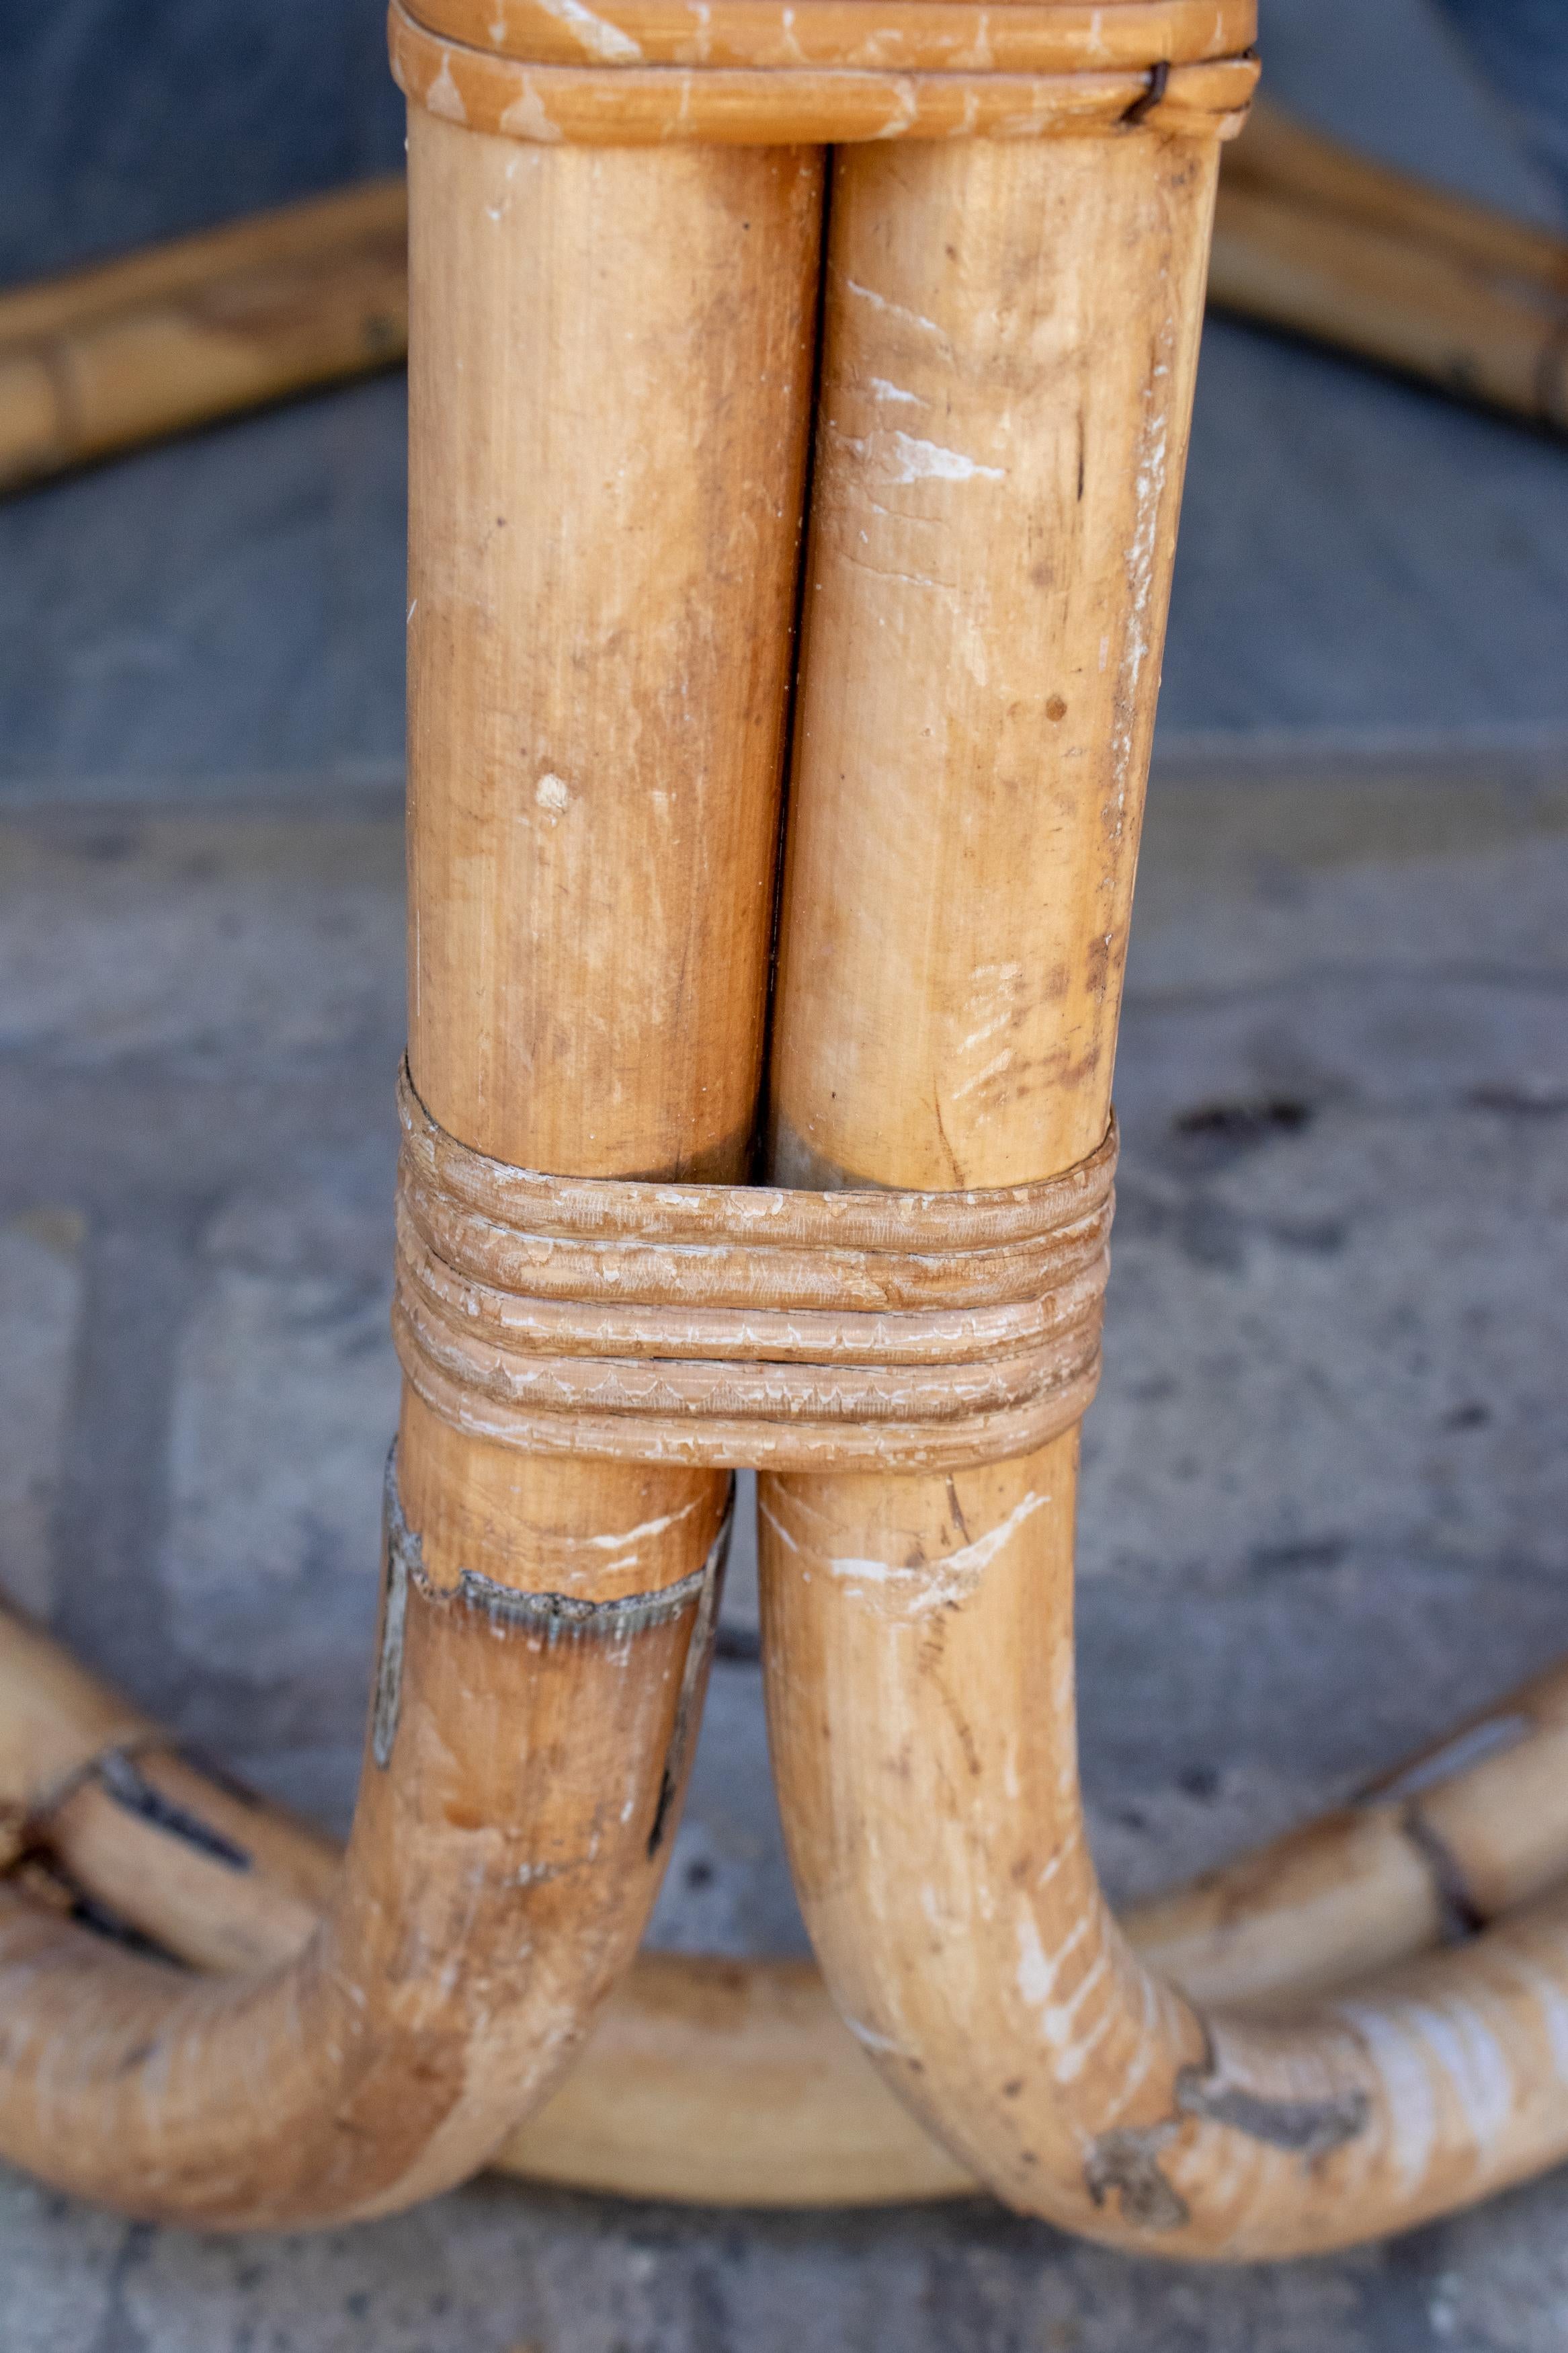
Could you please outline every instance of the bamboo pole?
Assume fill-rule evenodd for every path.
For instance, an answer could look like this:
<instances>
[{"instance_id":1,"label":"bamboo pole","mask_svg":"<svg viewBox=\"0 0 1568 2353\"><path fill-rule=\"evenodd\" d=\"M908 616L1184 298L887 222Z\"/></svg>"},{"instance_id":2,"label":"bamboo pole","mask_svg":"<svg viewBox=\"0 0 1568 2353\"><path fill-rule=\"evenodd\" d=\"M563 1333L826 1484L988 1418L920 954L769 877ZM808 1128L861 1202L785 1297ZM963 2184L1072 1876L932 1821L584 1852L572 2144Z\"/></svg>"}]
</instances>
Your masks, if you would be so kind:
<instances>
[{"instance_id":1,"label":"bamboo pole","mask_svg":"<svg viewBox=\"0 0 1568 2353\"><path fill-rule=\"evenodd\" d=\"M821 160L810 152L579 153L501 143L417 111L410 125L414 342L411 539L410 1048L414 1081L452 1134L481 1150L577 1175L741 1174L755 1119L817 245ZM533 1461L455 1434L408 1397L389 1504L388 1579L376 1696L353 1832L325 1922L293 1962L226 1988L199 1984L106 1946L10 1883L0 1895L0 2151L60 2187L158 2219L268 2228L390 2210L471 2172L554 2077L638 1939L668 1853L707 1661L728 1482L723 1472Z\"/></svg>"},{"instance_id":2,"label":"bamboo pole","mask_svg":"<svg viewBox=\"0 0 1568 2353\"><path fill-rule=\"evenodd\" d=\"M1213 145L1143 132L1116 144L856 154L834 174L822 386L773 1061L773 1165L799 1183L993 1187L1031 1181L1080 1162L1105 1132L1133 871L1191 393L1214 166ZM1568 2000L1568 1902L1560 1895L1392 1978L1281 2023L1198 2008L1144 1966L1109 1915L1086 1850L1077 1782L1071 1608L1076 1435L952 1478L765 1475L762 1483L763 1651L774 1771L797 1894L836 2004L900 2096L1007 2202L1107 2243L1182 2258L1272 2259L1373 2237L1465 2203L1568 2153L1561 2023Z\"/></svg>"},{"instance_id":3,"label":"bamboo pole","mask_svg":"<svg viewBox=\"0 0 1568 2353\"><path fill-rule=\"evenodd\" d=\"M68 468L295 393L391 364L407 349L406 193L399 174L0 295L0 490L19 488Z\"/></svg>"},{"instance_id":4,"label":"bamboo pole","mask_svg":"<svg viewBox=\"0 0 1568 2353\"><path fill-rule=\"evenodd\" d=\"M565 2080L497 2155L503 2170L594 2191L721 2205L820 2206L968 2195L977 2184L889 2095L808 1962L712 1958L644 1950L607 2003ZM1458 1890L1470 1927L1532 1900L1568 1874L1568 1666L1559 1664L1370 1786L1357 1802L1121 1916L1126 1936L1146 1962L1197 1999L1279 2014L1455 1935ZM0 1611L0 1835L26 1884L60 1903L86 1902L189 1966L222 1974L284 1965L299 1953L331 1899L338 1855L315 1831L194 1767L141 1713L123 1705L39 1631Z\"/></svg>"}]
</instances>

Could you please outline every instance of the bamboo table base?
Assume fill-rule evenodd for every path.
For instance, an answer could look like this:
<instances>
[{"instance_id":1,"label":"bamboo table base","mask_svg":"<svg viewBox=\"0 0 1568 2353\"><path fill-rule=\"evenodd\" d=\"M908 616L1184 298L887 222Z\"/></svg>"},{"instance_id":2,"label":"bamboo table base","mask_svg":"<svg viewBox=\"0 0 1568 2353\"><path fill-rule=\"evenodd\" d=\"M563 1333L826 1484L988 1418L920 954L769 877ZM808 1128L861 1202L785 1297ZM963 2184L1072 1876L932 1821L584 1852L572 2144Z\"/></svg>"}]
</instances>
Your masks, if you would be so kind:
<instances>
[{"instance_id":1,"label":"bamboo table base","mask_svg":"<svg viewBox=\"0 0 1568 2353\"><path fill-rule=\"evenodd\" d=\"M722 1978L731 2031L689 2027L721 2000L712 1974L645 1963L619 2013L690 2097L717 2049L805 2100L796 2149L765 2194L838 2187L821 2145L857 2145L885 2195L984 2181L1016 2207L1131 2250L1237 2261L1343 2245L1456 2206L1568 2154L1568 1905L1558 1833L1513 1813L1558 1761L1561 1680L1514 1702L1512 1746L1338 1822L1119 1930L1087 1858L1077 1790L1071 1605L1077 1419L1093 1388L1111 1157L1110 1079L1220 146L1254 82L1246 0L1035 6L729 0L721 12L620 0L610 14L393 0L393 63L411 101L410 1010L397 1330L407 1381L387 1511L385 1599L359 1806L344 1866L277 1823L264 1836L279 1894L226 1912L196 1878L144 1907L190 1956L249 1974L187 1978L104 1947L36 1898L37 1845L112 1877L115 1788L138 1778L189 1820L221 1802L55 1657L17 1636L21 1829L0 1913L0 2149L60 2187L184 2222L254 2228L382 2212L465 2177L545 2101L634 1952L668 1852L703 1694L735 1461L758 1462L769 1732L792 1870L831 2000L853 2038L945 2157L835 2052L820 1992L788 1974ZM584 2069L545 2164L627 2187Z\"/></svg>"},{"instance_id":2,"label":"bamboo table base","mask_svg":"<svg viewBox=\"0 0 1568 2353\"><path fill-rule=\"evenodd\" d=\"M715 1960L645 1950L608 2001L567 2079L493 2160L524 2178L611 2194L746 2207L868 2204L973 2194L977 2182L889 2096L808 1963ZM1139 1955L1196 2000L1279 2018L1525 1906L1568 1878L1568 1662L1563 1662L1363 1789L1354 1803L1122 1918ZM289 1817L210 1780L147 1720L22 1620L0 1613L0 1822L11 1826L11 1866L41 1902L81 1894L184 1964L222 1975L258 1971L293 1961L330 1901L339 1857L326 1841Z\"/></svg>"}]
</instances>

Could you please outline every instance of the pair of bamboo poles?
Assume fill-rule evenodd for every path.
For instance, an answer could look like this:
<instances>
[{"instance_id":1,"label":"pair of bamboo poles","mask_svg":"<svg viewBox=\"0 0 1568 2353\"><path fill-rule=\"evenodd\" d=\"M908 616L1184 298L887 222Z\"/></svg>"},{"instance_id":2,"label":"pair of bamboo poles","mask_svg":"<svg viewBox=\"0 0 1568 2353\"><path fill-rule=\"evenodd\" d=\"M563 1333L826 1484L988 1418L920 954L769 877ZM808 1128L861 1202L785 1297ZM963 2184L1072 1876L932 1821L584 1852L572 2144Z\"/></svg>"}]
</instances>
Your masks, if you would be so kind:
<instances>
[{"instance_id":1,"label":"pair of bamboo poles","mask_svg":"<svg viewBox=\"0 0 1568 2353\"><path fill-rule=\"evenodd\" d=\"M423 22L394 10L394 59L411 102L410 1128L447 1191L420 1213L542 1286L576 1260L506 1205L540 1198L619 1224L610 1259L686 1282L705 1210L796 1221L825 1187L863 1220L1001 1219L1100 1162L1219 152L1252 87L1245 8L816 0L627 0L574 33L537 0L422 0ZM591 2063L510 2150L530 2170L690 2195L929 2195L978 2179L1016 2207L1135 2251L1242 2260L1344 2245L1466 2202L1568 2153L1568 1846L1531 1808L1563 1739L1561 1680L1526 1694L1372 1804L1140 1922L1138 1949L1108 1916L1083 1843L1072 1721L1071 1552L1077 1432L938 1469L795 1468L784 1407L746 1434L761 1480L764 1679L782 1814L800 1900L836 2009L909 2116L842 2061L818 1990L797 1975L644 1961L608 2030L643 2043L618 2124ZM11 1630L3 1736L15 1854L0 1900L0 2151L61 2186L137 2212L216 2226L274 2227L386 2211L467 2176L542 2105L636 1949L668 1847L705 1669L730 1482L699 1443L584 1445L572 1411L528 1446L509 1442L496 1348L455 1404L411 1369L392 1485L381 1662L355 1825L344 1862L216 1792L35 1637ZM271 1969L193 1979L107 1946L39 1899L60 1861L193 1960ZM539 1305L457 1284L488 1345ZM225 1847L259 1861L248 1908L216 1883ZM784 2117L739 2123L734 2094L773 2085ZM626 1396L637 1384L578 1324L576 1345Z\"/></svg>"},{"instance_id":2,"label":"pair of bamboo poles","mask_svg":"<svg viewBox=\"0 0 1568 2353\"><path fill-rule=\"evenodd\" d=\"M406 191L399 174L0 297L0 487L26 485L71 466L400 360L407 347ZM1207 290L1211 306L1318 341L1554 430L1568 430L1568 243L1363 159L1261 103L1224 160Z\"/></svg>"}]
</instances>

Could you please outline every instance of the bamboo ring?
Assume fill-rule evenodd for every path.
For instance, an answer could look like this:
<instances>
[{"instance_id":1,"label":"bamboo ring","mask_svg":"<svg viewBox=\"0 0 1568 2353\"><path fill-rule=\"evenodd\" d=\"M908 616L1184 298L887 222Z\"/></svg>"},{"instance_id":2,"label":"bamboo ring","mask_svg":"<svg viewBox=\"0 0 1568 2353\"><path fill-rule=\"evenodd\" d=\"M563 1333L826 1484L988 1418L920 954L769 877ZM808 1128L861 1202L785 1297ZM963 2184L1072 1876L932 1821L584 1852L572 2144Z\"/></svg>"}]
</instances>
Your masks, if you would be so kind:
<instances>
[{"instance_id":1,"label":"bamboo ring","mask_svg":"<svg viewBox=\"0 0 1568 2353\"><path fill-rule=\"evenodd\" d=\"M515 36L521 53L474 47L439 29L415 15L391 0L388 43L394 75L410 101L464 127L531 142L626 146L681 142L749 145L839 144L893 139L1029 138L1072 133L1110 134L1128 123L1223 136L1238 128L1258 77L1257 61L1243 53L1170 62L1171 25L1156 11L1165 47L1150 32L1147 60L1079 70L1003 70L980 59L1036 54L1055 55L1047 8L1026 9L1023 36L991 41L1000 10L957 7L932 12L953 22L914 36L916 56L942 58L942 69L819 63L809 49L795 59L779 56L779 31L791 11L766 3L753 29L743 16L720 47L725 58L738 51L757 63L634 63L640 43L614 20L574 12L597 51L591 62L560 63L561 28L543 7L519 9ZM858 32L858 0L826 1L811 33L815 47L837 60L875 49L877 31ZM1225 9L1203 12L1211 26L1233 23ZM472 31L469 11L451 10ZM969 70L948 69L964 57Z\"/></svg>"},{"instance_id":2,"label":"bamboo ring","mask_svg":"<svg viewBox=\"0 0 1568 2353\"><path fill-rule=\"evenodd\" d=\"M568 0L416 0L410 14L429 32L470 48L537 64L626 67L759 68L794 71L807 66L879 70L1056 74L1193 63L1237 56L1256 36L1256 0L1110 0L1110 5L1082 5L1065 0L1007 0L1000 6L972 0L603 0L591 9Z\"/></svg>"}]
</instances>

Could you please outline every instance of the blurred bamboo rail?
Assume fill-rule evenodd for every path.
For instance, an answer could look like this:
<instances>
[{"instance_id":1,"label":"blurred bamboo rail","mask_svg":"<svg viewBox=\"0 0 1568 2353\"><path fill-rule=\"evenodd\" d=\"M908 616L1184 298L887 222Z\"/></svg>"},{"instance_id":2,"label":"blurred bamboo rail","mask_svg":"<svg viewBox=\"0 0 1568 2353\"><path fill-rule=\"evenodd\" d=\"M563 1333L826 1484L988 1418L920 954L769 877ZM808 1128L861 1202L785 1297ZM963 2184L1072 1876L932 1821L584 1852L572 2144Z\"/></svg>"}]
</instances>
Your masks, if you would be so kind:
<instances>
[{"instance_id":1,"label":"blurred bamboo rail","mask_svg":"<svg viewBox=\"0 0 1568 2353\"><path fill-rule=\"evenodd\" d=\"M401 360L407 347L406 198L401 176L390 176L0 296L0 491L300 392L353 378ZM1373 163L1259 103L1223 161L1208 290L1211 306L1333 347L1559 431L1568 431L1568 240Z\"/></svg>"},{"instance_id":2,"label":"blurred bamboo rail","mask_svg":"<svg viewBox=\"0 0 1568 2353\"><path fill-rule=\"evenodd\" d=\"M1326 344L1560 432L1568 430L1568 240L1380 165L1260 104L1226 155L1215 216L1208 292L1212 306Z\"/></svg>"},{"instance_id":3,"label":"blurred bamboo rail","mask_svg":"<svg viewBox=\"0 0 1568 2353\"><path fill-rule=\"evenodd\" d=\"M407 347L406 193L401 174L366 183L0 295L0 489L16 489L82 463L289 395L384 367L403 358Z\"/></svg>"}]
</instances>

